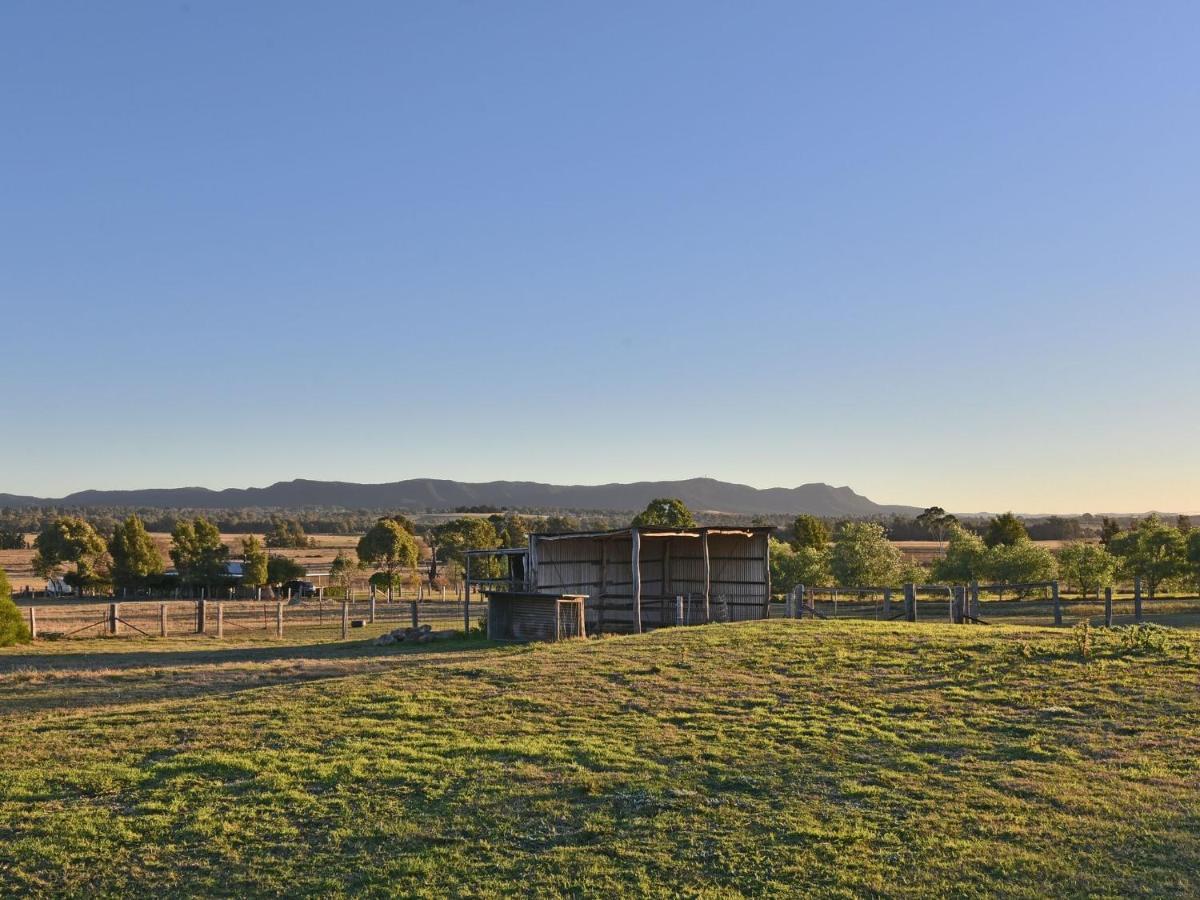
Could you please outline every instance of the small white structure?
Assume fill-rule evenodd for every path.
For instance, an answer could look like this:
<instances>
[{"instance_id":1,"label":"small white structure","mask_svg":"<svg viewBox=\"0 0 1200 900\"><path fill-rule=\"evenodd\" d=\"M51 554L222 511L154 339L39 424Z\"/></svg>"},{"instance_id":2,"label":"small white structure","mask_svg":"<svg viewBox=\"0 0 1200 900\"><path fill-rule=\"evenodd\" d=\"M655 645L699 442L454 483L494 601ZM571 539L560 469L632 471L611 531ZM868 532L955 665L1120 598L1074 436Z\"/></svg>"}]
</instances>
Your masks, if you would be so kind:
<instances>
[{"instance_id":1,"label":"small white structure","mask_svg":"<svg viewBox=\"0 0 1200 900\"><path fill-rule=\"evenodd\" d=\"M53 577L47 580L46 591L47 596L69 596L74 594L73 588L61 577Z\"/></svg>"}]
</instances>

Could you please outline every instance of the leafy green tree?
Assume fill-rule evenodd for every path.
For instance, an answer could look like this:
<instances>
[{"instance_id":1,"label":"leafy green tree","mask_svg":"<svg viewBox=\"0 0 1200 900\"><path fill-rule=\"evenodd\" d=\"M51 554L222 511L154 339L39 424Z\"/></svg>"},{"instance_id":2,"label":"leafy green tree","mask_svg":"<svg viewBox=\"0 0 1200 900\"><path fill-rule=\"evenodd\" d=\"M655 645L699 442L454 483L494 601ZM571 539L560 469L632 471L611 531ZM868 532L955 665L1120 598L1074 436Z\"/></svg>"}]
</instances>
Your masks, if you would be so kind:
<instances>
[{"instance_id":1,"label":"leafy green tree","mask_svg":"<svg viewBox=\"0 0 1200 900\"><path fill-rule=\"evenodd\" d=\"M0 527L0 550L23 550L27 548L27 544L24 532L19 529L5 526L7 527Z\"/></svg>"},{"instance_id":2,"label":"leafy green tree","mask_svg":"<svg viewBox=\"0 0 1200 900\"><path fill-rule=\"evenodd\" d=\"M342 589L343 597L349 597L353 584L354 578L361 567L358 562L345 553L340 551L332 562L330 569L330 579Z\"/></svg>"},{"instance_id":3,"label":"leafy green tree","mask_svg":"<svg viewBox=\"0 0 1200 900\"><path fill-rule=\"evenodd\" d=\"M1113 537L1121 533L1121 529L1120 525L1115 519L1106 516L1102 518L1099 540L1101 545L1108 547Z\"/></svg>"},{"instance_id":4,"label":"leafy green tree","mask_svg":"<svg viewBox=\"0 0 1200 900\"><path fill-rule=\"evenodd\" d=\"M510 513L503 515L495 515L488 517L499 540L499 546L507 548L519 548L528 546L528 529L524 520L521 516Z\"/></svg>"},{"instance_id":5,"label":"leafy green tree","mask_svg":"<svg viewBox=\"0 0 1200 900\"><path fill-rule=\"evenodd\" d=\"M302 549L310 547L312 543L306 534L300 522L295 519L277 519L272 522L272 527L265 539L266 547L276 549Z\"/></svg>"},{"instance_id":6,"label":"leafy green tree","mask_svg":"<svg viewBox=\"0 0 1200 900\"><path fill-rule=\"evenodd\" d=\"M289 581L301 579L306 574L303 566L288 557L272 555L266 561L267 574L266 578L268 583L276 586L281 585Z\"/></svg>"},{"instance_id":7,"label":"leafy green tree","mask_svg":"<svg viewBox=\"0 0 1200 900\"><path fill-rule=\"evenodd\" d=\"M1200 590L1200 530L1192 530L1187 537L1186 552L1187 566L1192 583Z\"/></svg>"},{"instance_id":8,"label":"leafy green tree","mask_svg":"<svg viewBox=\"0 0 1200 900\"><path fill-rule=\"evenodd\" d=\"M881 524L865 522L849 522L841 525L834 537L830 558L830 567L836 583L841 586L854 587L892 585L898 576L903 562L903 555L887 538L885 530Z\"/></svg>"},{"instance_id":9,"label":"leafy green tree","mask_svg":"<svg viewBox=\"0 0 1200 900\"><path fill-rule=\"evenodd\" d=\"M770 566L772 587L774 591L787 593L795 589L797 585L814 586L829 586L833 584L833 580L829 565L830 554L828 548L807 546L796 548L789 544L770 537Z\"/></svg>"},{"instance_id":10,"label":"leafy green tree","mask_svg":"<svg viewBox=\"0 0 1200 900\"><path fill-rule=\"evenodd\" d=\"M1009 544L999 544L989 549L987 557L987 568L990 578L999 584L1011 584L1050 581L1057 577L1057 564L1052 552L1025 538Z\"/></svg>"},{"instance_id":11,"label":"leafy green tree","mask_svg":"<svg viewBox=\"0 0 1200 900\"><path fill-rule=\"evenodd\" d=\"M1062 547L1058 554L1058 567L1060 576L1067 584L1077 587L1081 595L1092 596L1099 589L1112 584L1118 562L1103 545L1078 542L1073 542Z\"/></svg>"},{"instance_id":12,"label":"leafy green tree","mask_svg":"<svg viewBox=\"0 0 1200 900\"><path fill-rule=\"evenodd\" d=\"M915 518L916 523L927 531L937 540L943 540L946 533L951 526L958 523L957 517L946 512L942 507L933 506L926 509Z\"/></svg>"},{"instance_id":13,"label":"leafy green tree","mask_svg":"<svg viewBox=\"0 0 1200 900\"><path fill-rule=\"evenodd\" d=\"M381 518L359 541L357 547L357 555L364 563L382 570L387 574L390 584L397 570L401 568L415 567L419 559L419 549L414 536L393 518Z\"/></svg>"},{"instance_id":14,"label":"leafy green tree","mask_svg":"<svg viewBox=\"0 0 1200 900\"><path fill-rule=\"evenodd\" d=\"M792 547L798 550L807 547L815 548L823 550L827 548L831 537L829 529L822 520L812 515L802 514L794 519L792 525Z\"/></svg>"},{"instance_id":15,"label":"leafy green tree","mask_svg":"<svg viewBox=\"0 0 1200 900\"><path fill-rule=\"evenodd\" d=\"M212 585L226 573L229 548L221 542L219 529L204 517L178 522L172 531L172 543L169 554L182 581L191 584Z\"/></svg>"},{"instance_id":16,"label":"leafy green tree","mask_svg":"<svg viewBox=\"0 0 1200 900\"><path fill-rule=\"evenodd\" d=\"M268 561L268 555L262 544L255 535L250 535L242 539L242 583L247 586L255 588L269 584Z\"/></svg>"},{"instance_id":17,"label":"leafy green tree","mask_svg":"<svg viewBox=\"0 0 1200 900\"><path fill-rule=\"evenodd\" d=\"M35 540L34 545L37 552L33 561L34 572L44 577L56 577L64 565L73 564L75 568L65 574L64 579L79 590L101 584L103 580L98 572L107 550L105 542L90 524L78 516L59 517L43 528Z\"/></svg>"},{"instance_id":18,"label":"leafy green tree","mask_svg":"<svg viewBox=\"0 0 1200 900\"><path fill-rule=\"evenodd\" d=\"M453 563L461 567L465 566L465 551L491 549L501 547L501 539L490 520L477 517L463 517L437 526L430 535L436 552L444 562ZM480 578L504 578L504 565L499 557L475 557L472 561L472 576Z\"/></svg>"},{"instance_id":19,"label":"leafy green tree","mask_svg":"<svg viewBox=\"0 0 1200 900\"><path fill-rule=\"evenodd\" d=\"M1192 531L1193 527L1190 516L1185 514L1178 514L1176 522L1176 527L1182 534L1187 535Z\"/></svg>"},{"instance_id":20,"label":"leafy green tree","mask_svg":"<svg viewBox=\"0 0 1200 900\"><path fill-rule=\"evenodd\" d=\"M134 513L115 527L108 545L108 552L112 559L111 573L114 584L120 587L138 588L143 586L153 577L161 574L163 570L163 560L157 546L146 529L140 517Z\"/></svg>"},{"instance_id":21,"label":"leafy green tree","mask_svg":"<svg viewBox=\"0 0 1200 900\"><path fill-rule=\"evenodd\" d=\"M649 503L643 512L638 514L631 523L635 527L656 526L678 528L686 528L693 527L697 524L690 510L681 500L674 498L656 498Z\"/></svg>"},{"instance_id":22,"label":"leafy green tree","mask_svg":"<svg viewBox=\"0 0 1200 900\"><path fill-rule=\"evenodd\" d=\"M1028 538L1028 533L1023 523L1012 512L1007 512L990 520L983 540L989 549L1002 545L1011 545Z\"/></svg>"},{"instance_id":23,"label":"leafy green tree","mask_svg":"<svg viewBox=\"0 0 1200 900\"><path fill-rule=\"evenodd\" d=\"M1157 516L1153 515L1135 524L1130 530L1112 537L1108 549L1121 560L1122 568L1127 574L1141 578L1146 587L1148 598L1153 599L1159 586L1166 580L1186 574L1188 567L1187 544L1184 536L1176 529L1165 524Z\"/></svg>"},{"instance_id":24,"label":"leafy green tree","mask_svg":"<svg viewBox=\"0 0 1200 900\"><path fill-rule=\"evenodd\" d=\"M0 647L11 646L18 643L28 643L31 638L27 624L19 609L12 600L10 586L5 571L0 568Z\"/></svg>"},{"instance_id":25,"label":"leafy green tree","mask_svg":"<svg viewBox=\"0 0 1200 900\"><path fill-rule=\"evenodd\" d=\"M949 526L949 538L945 556L932 563L931 576L934 582L952 584L965 584L988 577L988 551L984 542L979 536L957 524Z\"/></svg>"}]
</instances>

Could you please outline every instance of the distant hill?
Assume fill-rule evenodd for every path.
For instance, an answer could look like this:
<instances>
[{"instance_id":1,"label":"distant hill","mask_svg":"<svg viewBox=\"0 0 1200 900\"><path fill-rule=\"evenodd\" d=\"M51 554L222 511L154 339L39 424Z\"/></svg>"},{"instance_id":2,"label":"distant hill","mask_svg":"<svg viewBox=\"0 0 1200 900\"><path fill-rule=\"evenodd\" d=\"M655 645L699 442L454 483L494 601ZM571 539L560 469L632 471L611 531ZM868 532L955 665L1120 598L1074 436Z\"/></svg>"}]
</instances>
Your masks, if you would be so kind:
<instances>
[{"instance_id":1,"label":"distant hill","mask_svg":"<svg viewBox=\"0 0 1200 900\"><path fill-rule=\"evenodd\" d=\"M259 488L214 490L196 487L131 490L87 490L59 498L38 498L0 493L0 507L58 506L63 507L93 506L208 509L246 507L298 508L318 506L357 509L451 509L470 506L617 511L642 509L653 497L678 497L695 511L749 515L806 513L822 516L866 516L919 513L918 507L877 504L848 488L815 483L792 488L761 489L705 478L684 480L573 486L504 481L473 483L435 479L416 479L380 484L296 480Z\"/></svg>"}]
</instances>

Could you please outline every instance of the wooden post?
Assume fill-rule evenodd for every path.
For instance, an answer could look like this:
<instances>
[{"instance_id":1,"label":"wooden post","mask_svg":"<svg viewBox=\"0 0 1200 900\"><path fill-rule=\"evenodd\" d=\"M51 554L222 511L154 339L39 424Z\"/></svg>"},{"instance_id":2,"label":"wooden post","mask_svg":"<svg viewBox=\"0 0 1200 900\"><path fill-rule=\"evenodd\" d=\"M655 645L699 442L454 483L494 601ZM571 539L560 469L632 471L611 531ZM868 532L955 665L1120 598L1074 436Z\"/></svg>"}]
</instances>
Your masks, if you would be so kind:
<instances>
[{"instance_id":1,"label":"wooden post","mask_svg":"<svg viewBox=\"0 0 1200 900\"><path fill-rule=\"evenodd\" d=\"M348 601L343 600L341 604L341 609L342 613L341 620L341 636L343 640L348 637L349 625L349 605Z\"/></svg>"},{"instance_id":2,"label":"wooden post","mask_svg":"<svg viewBox=\"0 0 1200 900\"><path fill-rule=\"evenodd\" d=\"M166 609L166 604L159 604L159 617L160 637L167 637L168 631Z\"/></svg>"},{"instance_id":3,"label":"wooden post","mask_svg":"<svg viewBox=\"0 0 1200 900\"><path fill-rule=\"evenodd\" d=\"M418 628L418 602L415 600L410 601L411 612L412 628Z\"/></svg>"},{"instance_id":4,"label":"wooden post","mask_svg":"<svg viewBox=\"0 0 1200 900\"><path fill-rule=\"evenodd\" d=\"M1054 625L1063 625L1062 612L1060 598L1060 586L1058 580L1051 583L1054 618Z\"/></svg>"},{"instance_id":5,"label":"wooden post","mask_svg":"<svg viewBox=\"0 0 1200 900\"><path fill-rule=\"evenodd\" d=\"M711 568L709 542L707 529L701 529L701 540L703 563L703 609L704 621L707 623L712 621L711 610Z\"/></svg>"},{"instance_id":6,"label":"wooden post","mask_svg":"<svg viewBox=\"0 0 1200 900\"><path fill-rule=\"evenodd\" d=\"M206 601L201 599L196 602L196 632L202 634L206 631Z\"/></svg>"},{"instance_id":7,"label":"wooden post","mask_svg":"<svg viewBox=\"0 0 1200 900\"><path fill-rule=\"evenodd\" d=\"M607 599L607 550L608 542L602 538L599 541L600 554L598 586L598 592L596 606L596 634L603 634L604 624L604 617Z\"/></svg>"},{"instance_id":8,"label":"wooden post","mask_svg":"<svg viewBox=\"0 0 1200 900\"><path fill-rule=\"evenodd\" d=\"M463 598L464 602L464 633L469 633L470 629L470 603L469 592L464 590ZM470 570L470 561L471 557L466 555L464 565L464 585L469 584Z\"/></svg>"},{"instance_id":9,"label":"wooden post","mask_svg":"<svg viewBox=\"0 0 1200 900\"><path fill-rule=\"evenodd\" d=\"M30 607L28 611L28 623L31 639L37 639L37 627L36 612L34 607Z\"/></svg>"},{"instance_id":10,"label":"wooden post","mask_svg":"<svg viewBox=\"0 0 1200 900\"><path fill-rule=\"evenodd\" d=\"M685 624L684 617L684 599L682 594L676 595L675 602L675 623L677 626Z\"/></svg>"},{"instance_id":11,"label":"wooden post","mask_svg":"<svg viewBox=\"0 0 1200 900\"><path fill-rule=\"evenodd\" d=\"M217 632L216 634L217 638L223 638L223 610L224 604L218 601L217 606Z\"/></svg>"},{"instance_id":12,"label":"wooden post","mask_svg":"<svg viewBox=\"0 0 1200 900\"><path fill-rule=\"evenodd\" d=\"M1104 615L1106 627L1112 627L1113 623L1113 613L1112 590L1111 586L1105 589Z\"/></svg>"},{"instance_id":13,"label":"wooden post","mask_svg":"<svg viewBox=\"0 0 1200 900\"><path fill-rule=\"evenodd\" d=\"M632 547L631 564L631 575L632 585L631 589L634 633L638 634L642 633L641 601L641 584L640 561L641 538L639 530L635 527L631 529L631 543Z\"/></svg>"},{"instance_id":14,"label":"wooden post","mask_svg":"<svg viewBox=\"0 0 1200 900\"><path fill-rule=\"evenodd\" d=\"M892 589L886 588L883 593L883 614L885 618L890 618L892 611Z\"/></svg>"},{"instance_id":15,"label":"wooden post","mask_svg":"<svg viewBox=\"0 0 1200 900\"><path fill-rule=\"evenodd\" d=\"M796 613L798 618L803 618L806 606L805 593L806 595L806 590L805 585L801 584L796 587L796 597L797 609Z\"/></svg>"},{"instance_id":16,"label":"wooden post","mask_svg":"<svg viewBox=\"0 0 1200 900\"><path fill-rule=\"evenodd\" d=\"M112 603L109 605L108 618L108 633L113 636L117 633L119 614L119 603Z\"/></svg>"},{"instance_id":17,"label":"wooden post","mask_svg":"<svg viewBox=\"0 0 1200 900\"><path fill-rule=\"evenodd\" d=\"M393 585L389 582L387 594L387 603L390 605L393 601L394 598Z\"/></svg>"},{"instance_id":18,"label":"wooden post","mask_svg":"<svg viewBox=\"0 0 1200 900\"><path fill-rule=\"evenodd\" d=\"M979 581L973 580L970 586L970 607L969 614L972 618L979 619L981 616Z\"/></svg>"},{"instance_id":19,"label":"wooden post","mask_svg":"<svg viewBox=\"0 0 1200 900\"><path fill-rule=\"evenodd\" d=\"M282 602L277 602L276 607L276 638L282 638L283 636L284 606Z\"/></svg>"},{"instance_id":20,"label":"wooden post","mask_svg":"<svg viewBox=\"0 0 1200 900\"><path fill-rule=\"evenodd\" d=\"M904 611L906 620L910 622L917 622L917 606L915 585L911 583L904 584Z\"/></svg>"},{"instance_id":21,"label":"wooden post","mask_svg":"<svg viewBox=\"0 0 1200 900\"><path fill-rule=\"evenodd\" d=\"M373 594L369 601L369 622L374 624L376 620L376 603L375 598Z\"/></svg>"},{"instance_id":22,"label":"wooden post","mask_svg":"<svg viewBox=\"0 0 1200 900\"><path fill-rule=\"evenodd\" d=\"M1142 594L1142 578L1139 576L1134 579L1134 610L1135 622L1141 623L1143 619Z\"/></svg>"}]
</instances>

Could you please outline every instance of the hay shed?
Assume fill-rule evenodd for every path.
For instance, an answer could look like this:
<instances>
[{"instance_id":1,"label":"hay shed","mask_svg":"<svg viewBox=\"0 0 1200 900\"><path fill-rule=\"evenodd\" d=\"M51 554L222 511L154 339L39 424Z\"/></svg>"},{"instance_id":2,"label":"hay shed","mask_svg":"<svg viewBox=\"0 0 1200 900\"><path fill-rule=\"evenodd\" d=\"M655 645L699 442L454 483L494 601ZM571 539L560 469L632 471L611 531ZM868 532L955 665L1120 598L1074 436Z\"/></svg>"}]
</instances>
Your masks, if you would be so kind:
<instances>
[{"instance_id":1,"label":"hay shed","mask_svg":"<svg viewBox=\"0 0 1200 900\"><path fill-rule=\"evenodd\" d=\"M555 641L570 638L582 638L586 636L584 612L585 597L579 595L508 591L487 591L488 603L487 627L489 639L515 641Z\"/></svg>"},{"instance_id":2,"label":"hay shed","mask_svg":"<svg viewBox=\"0 0 1200 900\"><path fill-rule=\"evenodd\" d=\"M531 535L526 568L528 589L536 592L586 594L585 617L588 633L639 632L658 626L767 618L770 600L769 543L770 526L669 528L649 526L598 532Z\"/></svg>"}]
</instances>

